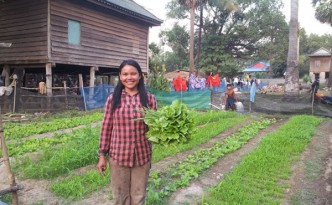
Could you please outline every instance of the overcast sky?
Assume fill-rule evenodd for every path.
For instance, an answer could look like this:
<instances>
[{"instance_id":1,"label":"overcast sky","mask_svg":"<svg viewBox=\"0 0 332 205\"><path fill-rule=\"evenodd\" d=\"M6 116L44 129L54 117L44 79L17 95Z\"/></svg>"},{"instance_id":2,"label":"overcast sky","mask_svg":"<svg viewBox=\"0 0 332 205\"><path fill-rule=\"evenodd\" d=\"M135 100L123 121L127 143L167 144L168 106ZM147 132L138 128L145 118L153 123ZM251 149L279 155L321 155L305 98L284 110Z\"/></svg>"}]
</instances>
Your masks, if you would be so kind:
<instances>
[{"instance_id":1,"label":"overcast sky","mask_svg":"<svg viewBox=\"0 0 332 205\"><path fill-rule=\"evenodd\" d=\"M299 0L299 18L300 26L305 28L307 33L313 33L321 35L326 34L332 34L332 28L330 25L321 23L315 18L314 13L314 9L311 4L311 0ZM171 28L172 22L168 19L166 19L166 11L165 7L166 3L171 0L159 0L155 1L147 0L133 0L145 8L156 16L165 22L160 26L151 28L149 36L151 42L159 43L159 39L158 35L161 29ZM286 20L289 21L290 11L290 0L282 0L285 6L283 11L286 17Z\"/></svg>"}]
</instances>

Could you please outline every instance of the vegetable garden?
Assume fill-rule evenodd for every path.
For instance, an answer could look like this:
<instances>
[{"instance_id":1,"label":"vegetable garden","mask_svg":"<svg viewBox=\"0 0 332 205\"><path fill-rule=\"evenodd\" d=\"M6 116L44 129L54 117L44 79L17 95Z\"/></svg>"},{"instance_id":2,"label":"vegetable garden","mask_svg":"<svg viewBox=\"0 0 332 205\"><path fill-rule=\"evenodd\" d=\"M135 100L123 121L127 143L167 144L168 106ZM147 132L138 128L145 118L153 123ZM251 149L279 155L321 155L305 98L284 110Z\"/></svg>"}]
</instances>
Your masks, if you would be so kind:
<instances>
[{"instance_id":1,"label":"vegetable garden","mask_svg":"<svg viewBox=\"0 0 332 205\"><path fill-rule=\"evenodd\" d=\"M292 167L304 152L322 122L331 124L331 120L306 115L288 116L272 116L253 114L239 114L235 112L184 110L190 112L191 120L185 123L195 128L188 138L186 128L177 131L183 139L173 135L163 140L162 136L150 140L158 143L153 145L153 161L150 176L146 204L156 205L161 204L202 204L206 205L223 204L281 204L286 196L286 190L290 189L291 185L289 180L292 175ZM19 200L24 204L108 204L112 202L109 171L105 176L100 176L95 168L98 158L97 152L102 111L97 111L80 116L72 116L50 117L43 120L20 123L5 123L5 134L12 167L18 182L24 185L25 189L19 192ZM229 173L221 173L222 177L215 178L214 183L204 187L203 193L196 197L191 197L185 202L178 202L176 199L180 192L198 181L227 157L231 158L243 150L244 145L250 147L249 152L231 167ZM149 113L151 124L158 124L160 131L165 124L157 122L159 118ZM177 111L161 108L160 112L165 116L174 115ZM257 144L249 145L261 132L262 138ZM0 196L0 201L10 202L10 195ZM81 127L64 132L64 129L77 127ZM274 132L265 131L274 127ZM151 133L159 131L151 129ZM187 109L180 106L178 109ZM183 119L189 119L187 115Z\"/></svg>"}]
</instances>

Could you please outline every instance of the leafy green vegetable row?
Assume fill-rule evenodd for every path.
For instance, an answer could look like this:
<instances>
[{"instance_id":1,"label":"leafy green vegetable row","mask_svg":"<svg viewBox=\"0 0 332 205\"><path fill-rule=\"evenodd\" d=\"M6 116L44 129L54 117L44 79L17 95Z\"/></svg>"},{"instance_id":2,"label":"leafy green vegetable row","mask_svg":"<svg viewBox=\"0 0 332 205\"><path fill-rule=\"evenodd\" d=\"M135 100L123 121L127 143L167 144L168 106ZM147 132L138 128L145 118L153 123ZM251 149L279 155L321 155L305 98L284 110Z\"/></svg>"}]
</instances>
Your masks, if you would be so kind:
<instances>
[{"instance_id":1,"label":"leafy green vegetable row","mask_svg":"<svg viewBox=\"0 0 332 205\"><path fill-rule=\"evenodd\" d=\"M100 130L100 126L95 128L85 128L77 130L70 134L64 134L70 136L70 140L60 146L51 146L47 148L41 148L42 152L38 156L38 160L32 160L27 156L23 157L19 157L14 164L14 169L16 172L20 172L23 178L34 178L38 179L45 178L54 178L63 174L67 173L71 170L86 166L97 162L98 157L97 150Z\"/></svg>"},{"instance_id":2,"label":"leafy green vegetable row","mask_svg":"<svg viewBox=\"0 0 332 205\"><path fill-rule=\"evenodd\" d=\"M61 143L66 143L71 140L75 140L75 138L72 139L71 134L59 134L49 138L29 139L23 141L19 139L12 140L7 142L7 146L8 150L10 156L16 156L18 155L36 151L46 149L51 146ZM203 113L193 112L195 119L195 126L200 126L205 125L202 123L208 123L204 121L208 119L210 120L207 122L214 122L218 121L222 119L227 119L235 117L235 121L242 119L240 116L233 112L206 112ZM223 125L219 128L223 129L229 127L229 123L223 123ZM229 113L234 113L230 115ZM154 155L157 157L159 155ZM169 150L173 151L174 149ZM221 129L216 129L219 130ZM1 152L0 155L1 157Z\"/></svg>"},{"instance_id":3,"label":"leafy green vegetable row","mask_svg":"<svg viewBox=\"0 0 332 205\"><path fill-rule=\"evenodd\" d=\"M224 180L219 184L210 190L208 197L202 200L202 204L210 205L219 204L280 204L286 187L288 186L281 180L288 180L291 173L292 162L298 158L310 141L315 131L321 120L315 116L297 116L293 117L277 131L270 134L262 140L258 148L245 157L237 167L230 174L226 175Z\"/></svg>"},{"instance_id":4,"label":"leafy green vegetable row","mask_svg":"<svg viewBox=\"0 0 332 205\"><path fill-rule=\"evenodd\" d=\"M228 128L248 118L242 115L229 115L224 112L220 112L219 121L211 123L207 123L203 128L199 129L197 133L195 133L192 139L189 143L185 144L179 144L177 147L171 146L166 149L164 146L156 145L153 146L153 157L152 161L156 162L168 156L170 156L183 151L188 150L205 142L217 135ZM96 177L94 182L90 182L90 172L80 175L71 175L63 179L55 181L51 185L51 189L55 194L66 198L77 199L82 197L82 193L88 194L94 191L98 188L99 187L94 185L99 183L100 187L105 178L109 181L109 177ZM86 190L85 185L90 183L92 187L96 187L95 190ZM94 170L90 171L96 174L98 173ZM220 116L228 116L224 118Z\"/></svg>"},{"instance_id":5,"label":"leafy green vegetable row","mask_svg":"<svg viewBox=\"0 0 332 205\"><path fill-rule=\"evenodd\" d=\"M51 146L57 145L57 144L61 143L65 143L71 140L71 138L67 135L57 135L50 138L47 137L43 138L31 139L23 140L25 141L19 140L11 141L7 143L7 148L9 151L9 155L11 156L15 156L32 152L43 149L47 149ZM0 153L0 156L2 156L2 153Z\"/></svg>"},{"instance_id":6,"label":"leafy green vegetable row","mask_svg":"<svg viewBox=\"0 0 332 205\"><path fill-rule=\"evenodd\" d=\"M268 127L272 123L276 121L274 120L265 119L260 121L256 121L240 129L236 133L226 138L222 143L217 143L213 146L209 148L197 150L192 154L188 156L184 159L174 164L165 170L161 171L152 172L149 183L147 204L163 204L164 198L168 196L179 188L188 186L191 180L198 177L203 171L209 168L218 161L219 158L238 149L250 139L254 137L262 129Z\"/></svg>"},{"instance_id":7,"label":"leafy green vegetable row","mask_svg":"<svg viewBox=\"0 0 332 205\"><path fill-rule=\"evenodd\" d=\"M26 137L33 135L56 131L62 129L75 127L81 125L87 125L93 122L101 121L103 114L104 113L96 112L89 115L83 116L70 118L56 119L53 120L48 122L41 122L23 123L21 124L17 123L17 126L9 127L10 128L5 127L4 131L6 139L18 139Z\"/></svg>"}]
</instances>

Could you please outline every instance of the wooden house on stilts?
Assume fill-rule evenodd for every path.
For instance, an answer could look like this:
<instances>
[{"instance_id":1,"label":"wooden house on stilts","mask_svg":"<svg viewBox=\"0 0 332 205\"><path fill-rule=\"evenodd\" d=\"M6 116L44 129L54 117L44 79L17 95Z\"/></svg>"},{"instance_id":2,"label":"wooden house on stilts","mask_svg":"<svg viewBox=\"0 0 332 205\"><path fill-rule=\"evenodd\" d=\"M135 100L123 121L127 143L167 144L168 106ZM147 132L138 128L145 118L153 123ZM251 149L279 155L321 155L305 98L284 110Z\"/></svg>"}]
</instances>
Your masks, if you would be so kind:
<instances>
[{"instance_id":1,"label":"wooden house on stilts","mask_svg":"<svg viewBox=\"0 0 332 205\"><path fill-rule=\"evenodd\" d=\"M0 3L0 43L11 43L10 47L0 47L0 70L3 86L9 86L12 81L10 77L16 74L18 78L16 85L17 94L14 100L13 94L1 97L2 109L6 112L10 111L15 107L18 112L35 111L47 111L64 110L64 101L67 101L65 106L76 107L81 106L82 101L78 90L80 83L92 87L100 83L111 84L116 79L117 69L121 62L126 59L134 59L138 61L144 71L148 73L148 36L150 27L160 25L162 21L132 0L6 0ZM40 92L40 82L44 82L45 92Z\"/></svg>"}]
</instances>

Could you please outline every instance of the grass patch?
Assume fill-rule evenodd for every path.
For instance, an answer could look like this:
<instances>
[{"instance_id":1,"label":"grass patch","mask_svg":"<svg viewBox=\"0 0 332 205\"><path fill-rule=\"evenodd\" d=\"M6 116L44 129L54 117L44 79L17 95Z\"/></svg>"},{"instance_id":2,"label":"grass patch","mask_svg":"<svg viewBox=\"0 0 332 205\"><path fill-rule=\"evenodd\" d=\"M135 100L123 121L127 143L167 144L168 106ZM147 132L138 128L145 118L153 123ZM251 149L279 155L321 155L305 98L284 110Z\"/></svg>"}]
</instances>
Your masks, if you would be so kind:
<instances>
[{"instance_id":1,"label":"grass patch","mask_svg":"<svg viewBox=\"0 0 332 205\"><path fill-rule=\"evenodd\" d=\"M101 121L104 113L99 112L95 112L89 115L67 118L56 118L49 121L36 122L26 123L17 123L5 124L4 132L7 140L18 139L26 137L33 135L45 133L52 132L63 129L75 127L81 125L88 125L94 122Z\"/></svg>"},{"instance_id":2,"label":"grass patch","mask_svg":"<svg viewBox=\"0 0 332 205\"><path fill-rule=\"evenodd\" d=\"M85 173L83 178L81 175L73 175L73 174L61 180L56 181L51 184L50 187L51 191L55 193L60 196L64 197L71 200L81 198L89 193L91 193L94 191L98 190L98 188L103 187L109 184L110 178L110 171L108 168L105 172L105 176L101 177L97 171L95 170L91 170Z\"/></svg>"},{"instance_id":3,"label":"grass patch","mask_svg":"<svg viewBox=\"0 0 332 205\"><path fill-rule=\"evenodd\" d=\"M302 115L293 117L277 131L266 136L261 142L259 147L245 157L232 172L226 175L224 180L209 191L209 195L204 200L204 204L208 205L219 204L280 204L282 198L284 194L284 189L288 186L279 181L288 179L291 172L291 165L295 158L298 158L301 152L305 149L321 120L320 118L310 116Z\"/></svg>"},{"instance_id":4,"label":"grass patch","mask_svg":"<svg viewBox=\"0 0 332 205\"><path fill-rule=\"evenodd\" d=\"M18 158L14 164L14 171L21 173L22 178L27 178L46 179L53 178L67 173L71 170L86 166L87 165L95 163L98 159L97 151L100 131L100 127L95 128L85 128L77 130L70 134L71 140L65 143L60 146L53 146L43 149L41 154L37 160L32 160L27 156L22 159Z\"/></svg>"},{"instance_id":5,"label":"grass patch","mask_svg":"<svg viewBox=\"0 0 332 205\"><path fill-rule=\"evenodd\" d=\"M0 201L5 202L3 203L11 204L12 200L12 194L10 193L8 193L4 195L0 195Z\"/></svg>"}]
</instances>

